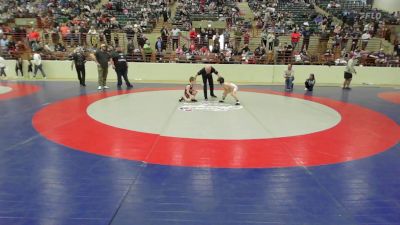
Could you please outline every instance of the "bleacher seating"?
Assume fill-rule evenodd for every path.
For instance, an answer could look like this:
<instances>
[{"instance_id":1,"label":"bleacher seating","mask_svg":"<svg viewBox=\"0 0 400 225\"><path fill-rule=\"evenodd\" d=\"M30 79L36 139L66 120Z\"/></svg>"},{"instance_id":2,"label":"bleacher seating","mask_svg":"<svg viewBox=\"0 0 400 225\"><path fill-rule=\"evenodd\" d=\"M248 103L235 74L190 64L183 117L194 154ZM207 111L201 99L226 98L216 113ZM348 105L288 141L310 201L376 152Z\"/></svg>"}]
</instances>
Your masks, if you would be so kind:
<instances>
[{"instance_id":1,"label":"bleacher seating","mask_svg":"<svg viewBox=\"0 0 400 225\"><path fill-rule=\"evenodd\" d=\"M148 19L148 24L142 26L143 31L151 33L154 28L158 27L152 35L160 35L160 24L166 25L169 30L173 24L182 26L186 23L198 20L205 21L215 21L227 18L233 20L232 24L226 23L226 29L230 29L230 25L236 25L239 34L244 31L253 29L253 21L249 21L249 14L244 21L237 4L232 0L226 1L224 6L217 5L212 11L194 9L195 12L187 11L194 3L190 0L182 0L177 9L177 13L173 19L165 23L158 21L166 7L160 7L152 1L132 0L122 2L118 0L111 0L108 4L86 14L81 20L90 19L84 23L76 22L75 12L67 10L61 10L57 3L49 7L55 10L53 16L37 17L36 25L43 41L40 45L43 52L44 41L54 44L60 42L66 48L66 52L44 51L43 59L56 60L66 60L76 44L86 46L89 52L97 46L91 44L90 37L95 35L97 44L107 42L111 45L127 46L128 40L132 38L123 27L130 24L140 24L144 17ZM332 35L327 43L326 48L333 50L331 54L324 54L318 47L320 42L319 37L320 26L313 20L318 14L312 5L282 1L275 5L262 5L263 1L257 0L248 0L249 7L256 11L262 12L259 16L263 19L266 7L273 7L275 12L271 14L272 20L276 20L278 16L283 23L291 20L293 24L283 24L285 32L277 32L281 44L290 43L290 33L293 28L303 29L305 21L313 31L313 35L310 39L310 45L307 55L300 61L298 55L303 40L301 39L297 47L288 54L280 50L267 51L260 55L255 55L254 50L260 43L260 32L253 31L249 46L251 51L245 56L241 54L240 49L243 43L243 38L237 47L226 55L226 51L219 53L200 52L198 48L192 52L188 51L183 54L176 54L171 47L171 39L167 38L167 50L162 52L154 51L154 43L149 43L153 50L146 54L138 49L128 54L128 60L138 62L150 62L167 63L171 62L186 63L223 63L236 64L240 63L255 64L293 63L298 64L320 64L331 65L334 60L341 56L340 49L334 48ZM52 38L58 31L51 26L64 24L71 27L76 26L86 26L90 24L96 24L97 33L93 35L87 34L88 28L76 33L75 31L66 37ZM22 52L17 50L0 52L3 57L9 59L22 55L29 57L31 50L24 34L19 39L12 31L3 32L15 41L22 40L29 50ZM383 47L387 50L392 50L390 44L382 39L374 37L369 43L365 51L374 52ZM353 12L365 12L365 6L361 7L357 2L352 0L350 4L341 3L341 6ZM185 32L180 39L180 45L190 45L190 40ZM387 65L398 66L398 60L389 54ZM113 27L108 37L104 35L104 26L111 23ZM371 58L364 57L362 63L367 66L375 65ZM141 35L138 35L139 46L143 46L144 40ZM344 49L349 50L352 41L348 41ZM235 42L235 36L232 30L231 35L231 43ZM337 9L325 8L328 12L335 13ZM322 8L328 1L320 0ZM393 15L383 14L387 19ZM47 5L50 1L43 0ZM115 18L117 23L111 22ZM182 3L191 3L186 6ZM97 1L87 0L93 3ZM183 31L187 27L181 27Z\"/></svg>"}]
</instances>

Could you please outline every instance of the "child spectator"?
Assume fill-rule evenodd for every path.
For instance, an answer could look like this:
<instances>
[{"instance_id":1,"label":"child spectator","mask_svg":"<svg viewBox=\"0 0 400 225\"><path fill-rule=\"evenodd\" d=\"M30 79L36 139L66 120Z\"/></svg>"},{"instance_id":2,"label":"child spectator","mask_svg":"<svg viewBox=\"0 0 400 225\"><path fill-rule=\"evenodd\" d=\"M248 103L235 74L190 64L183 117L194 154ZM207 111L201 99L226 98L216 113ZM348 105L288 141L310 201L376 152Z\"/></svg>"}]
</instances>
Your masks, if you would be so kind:
<instances>
[{"instance_id":1,"label":"child spectator","mask_svg":"<svg viewBox=\"0 0 400 225\"><path fill-rule=\"evenodd\" d=\"M316 82L315 77L313 73L311 73L309 77L305 82L305 90L308 91L313 91L313 86L314 88L315 82Z\"/></svg>"}]
</instances>

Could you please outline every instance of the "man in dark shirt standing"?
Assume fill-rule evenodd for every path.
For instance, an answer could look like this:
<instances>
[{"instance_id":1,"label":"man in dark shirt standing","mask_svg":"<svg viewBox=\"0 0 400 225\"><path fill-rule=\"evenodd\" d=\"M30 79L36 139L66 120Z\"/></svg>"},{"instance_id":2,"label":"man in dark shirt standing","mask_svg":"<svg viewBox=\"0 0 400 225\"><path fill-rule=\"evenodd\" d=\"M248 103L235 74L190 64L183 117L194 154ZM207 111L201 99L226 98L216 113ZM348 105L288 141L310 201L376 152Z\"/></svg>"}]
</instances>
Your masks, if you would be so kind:
<instances>
[{"instance_id":1,"label":"man in dark shirt standing","mask_svg":"<svg viewBox=\"0 0 400 225\"><path fill-rule=\"evenodd\" d=\"M118 81L117 84L118 88L120 88L122 84L122 79L120 78L123 78L128 88L132 88L133 87L129 81L127 76L128 68L127 58L125 54L123 52L121 47L117 47L116 52L112 55L113 63L113 68L115 69L117 76Z\"/></svg>"},{"instance_id":2,"label":"man in dark shirt standing","mask_svg":"<svg viewBox=\"0 0 400 225\"><path fill-rule=\"evenodd\" d=\"M79 82L81 86L86 86L85 81L85 68L86 58L83 52L83 49L79 47L78 48L77 47L72 55L72 61L71 68L72 70L75 64L75 66Z\"/></svg>"},{"instance_id":3,"label":"man in dark shirt standing","mask_svg":"<svg viewBox=\"0 0 400 225\"><path fill-rule=\"evenodd\" d=\"M99 50L96 50L95 54L92 55L92 57L95 61L97 65L98 69L98 84L99 82L98 90L104 89L108 89L110 87L106 86L106 81L108 73L108 67L111 57L109 53L107 51L107 47L105 44L101 44L101 46Z\"/></svg>"},{"instance_id":4,"label":"man in dark shirt standing","mask_svg":"<svg viewBox=\"0 0 400 225\"><path fill-rule=\"evenodd\" d=\"M219 73L211 65L207 65L199 71L195 77L197 78L197 76L202 75L203 84L203 88L205 100L208 100L207 93L207 81L208 81L210 88L210 93L211 97L217 98L216 97L214 94L214 90L212 74L214 73L219 77L220 77Z\"/></svg>"},{"instance_id":5,"label":"man in dark shirt standing","mask_svg":"<svg viewBox=\"0 0 400 225\"><path fill-rule=\"evenodd\" d=\"M303 39L303 43L301 49L301 53L302 51L303 53L304 47L306 51L308 51L310 40L311 35L312 33L309 27L307 26L305 30L302 33Z\"/></svg>"}]
</instances>

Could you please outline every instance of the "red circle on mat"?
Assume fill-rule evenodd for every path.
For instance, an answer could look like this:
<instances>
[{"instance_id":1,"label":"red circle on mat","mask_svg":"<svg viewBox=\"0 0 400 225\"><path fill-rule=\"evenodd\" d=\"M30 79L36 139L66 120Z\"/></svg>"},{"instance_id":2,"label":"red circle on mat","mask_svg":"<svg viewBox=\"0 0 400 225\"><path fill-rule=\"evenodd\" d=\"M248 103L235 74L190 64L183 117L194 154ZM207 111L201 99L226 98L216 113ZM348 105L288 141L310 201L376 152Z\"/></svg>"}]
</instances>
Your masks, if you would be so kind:
<instances>
[{"instance_id":1,"label":"red circle on mat","mask_svg":"<svg viewBox=\"0 0 400 225\"><path fill-rule=\"evenodd\" d=\"M41 87L36 85L25 84L13 83L1 83L0 86L3 86L12 88L12 90L3 94L0 94L0 100L6 100L20 97L32 94L41 90Z\"/></svg>"},{"instance_id":2,"label":"red circle on mat","mask_svg":"<svg viewBox=\"0 0 400 225\"><path fill-rule=\"evenodd\" d=\"M367 157L384 151L398 143L400 136L400 128L397 123L382 114L363 107L325 98L260 90L240 90L251 92L280 95L312 101L328 106L339 112L342 118L341 122L332 128L319 132L303 135L287 137L263 139L235 140L215 140L184 138L169 137L117 128L104 124L93 119L86 113L88 106L98 100L121 94L175 89L148 88L135 90L128 92L102 92L68 99L47 106L34 115L33 122L35 129L48 139L65 146L90 153L106 156L131 160L136 160L156 164L180 166L226 168L262 168L323 165L349 161Z\"/></svg>"},{"instance_id":3,"label":"red circle on mat","mask_svg":"<svg viewBox=\"0 0 400 225\"><path fill-rule=\"evenodd\" d=\"M400 104L400 92L381 92L383 93L379 93L378 96L383 99L389 102L395 103L396 104Z\"/></svg>"}]
</instances>

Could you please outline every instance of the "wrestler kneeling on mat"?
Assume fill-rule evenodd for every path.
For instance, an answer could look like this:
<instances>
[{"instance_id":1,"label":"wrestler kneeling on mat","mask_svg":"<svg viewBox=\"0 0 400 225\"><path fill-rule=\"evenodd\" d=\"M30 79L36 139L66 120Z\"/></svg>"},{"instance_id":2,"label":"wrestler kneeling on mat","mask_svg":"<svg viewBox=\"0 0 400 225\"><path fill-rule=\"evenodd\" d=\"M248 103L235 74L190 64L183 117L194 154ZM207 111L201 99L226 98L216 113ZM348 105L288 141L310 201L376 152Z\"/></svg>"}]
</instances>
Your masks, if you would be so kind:
<instances>
[{"instance_id":1,"label":"wrestler kneeling on mat","mask_svg":"<svg viewBox=\"0 0 400 225\"><path fill-rule=\"evenodd\" d=\"M222 100L218 101L222 103L223 103L227 95L229 94L236 100L236 104L234 105L240 105L240 103L236 95L238 89L237 85L234 84L230 82L225 82L224 78L223 77L219 77L217 80L222 86L224 91L223 93Z\"/></svg>"},{"instance_id":2,"label":"wrestler kneeling on mat","mask_svg":"<svg viewBox=\"0 0 400 225\"><path fill-rule=\"evenodd\" d=\"M196 101L195 97L197 93L197 92L193 87L196 81L195 77L190 77L189 80L190 83L186 85L184 92L184 94L179 100L179 102L185 101L188 102L197 102L197 99Z\"/></svg>"}]
</instances>

